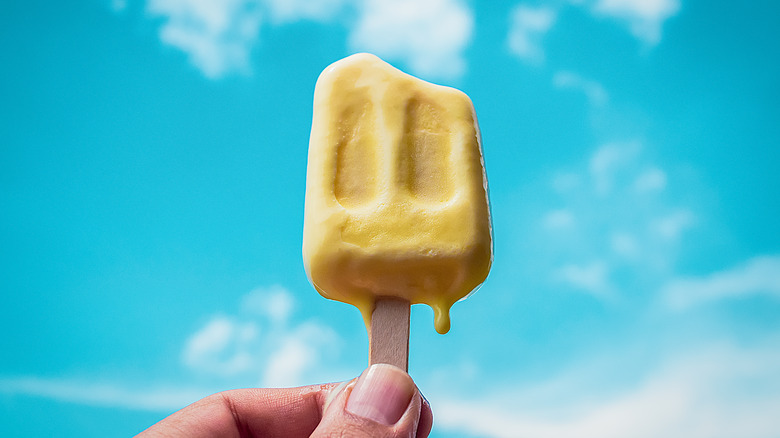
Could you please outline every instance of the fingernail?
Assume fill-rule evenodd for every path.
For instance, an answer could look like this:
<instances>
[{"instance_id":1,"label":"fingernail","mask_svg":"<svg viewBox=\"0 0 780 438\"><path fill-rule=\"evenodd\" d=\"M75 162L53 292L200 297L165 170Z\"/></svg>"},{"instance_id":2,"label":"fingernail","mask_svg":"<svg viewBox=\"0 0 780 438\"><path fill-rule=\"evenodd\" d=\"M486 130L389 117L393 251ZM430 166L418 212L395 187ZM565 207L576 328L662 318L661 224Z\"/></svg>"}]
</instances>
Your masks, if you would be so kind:
<instances>
[{"instance_id":1,"label":"fingernail","mask_svg":"<svg viewBox=\"0 0 780 438\"><path fill-rule=\"evenodd\" d=\"M420 394L422 398L423 404L428 405L426 406L430 407L430 403L421 391Z\"/></svg>"},{"instance_id":2,"label":"fingernail","mask_svg":"<svg viewBox=\"0 0 780 438\"><path fill-rule=\"evenodd\" d=\"M409 375L395 366L384 364L375 364L368 368L360 377L350 395L346 407L347 411L355 415L388 425L396 424L406 410L414 394L416 387Z\"/></svg>"}]
</instances>

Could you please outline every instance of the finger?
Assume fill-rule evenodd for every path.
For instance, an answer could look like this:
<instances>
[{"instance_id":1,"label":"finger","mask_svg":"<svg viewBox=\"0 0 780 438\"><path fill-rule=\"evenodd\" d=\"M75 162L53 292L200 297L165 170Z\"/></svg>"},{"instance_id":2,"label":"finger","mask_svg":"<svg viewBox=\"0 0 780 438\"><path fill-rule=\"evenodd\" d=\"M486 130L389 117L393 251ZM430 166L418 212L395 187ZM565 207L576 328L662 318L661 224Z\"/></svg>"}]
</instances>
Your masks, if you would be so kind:
<instances>
[{"instance_id":1,"label":"finger","mask_svg":"<svg viewBox=\"0 0 780 438\"><path fill-rule=\"evenodd\" d=\"M310 436L321 422L336 427L340 426L350 428L353 422L329 419L323 421L323 410L331 410L326 404L334 405L335 412L344 411L356 381L283 389L243 389L221 392L200 400L162 420L139 435L144 438L165 437L183 437L208 438L238 436L250 436L304 438ZM416 430L416 435L388 435L393 436L413 436L427 438L432 426L432 412L429 404L414 386L414 395L396 425L395 430ZM351 408L356 411L364 412L355 407L366 401L364 396L362 403L357 397ZM369 382L367 392L370 396L377 388ZM402 376L401 380L411 380L406 373L396 369ZM363 430L370 430L370 425L363 423ZM363 418L358 415L347 413L354 418ZM362 436L384 436L370 433ZM389 428L385 425L379 427L380 431ZM416 420L417 428L412 427ZM393 415L398 415L400 408Z\"/></svg>"},{"instance_id":2,"label":"finger","mask_svg":"<svg viewBox=\"0 0 780 438\"><path fill-rule=\"evenodd\" d=\"M330 403L319 425L311 436L315 438L362 438L375 437L380 438L425 437L429 434L432 417L429 406L425 403L416 386L409 375L400 369L391 365L379 364L371 367L364 372L357 381L349 385ZM424 425L419 421L424 417Z\"/></svg>"},{"instance_id":3,"label":"finger","mask_svg":"<svg viewBox=\"0 0 780 438\"><path fill-rule=\"evenodd\" d=\"M339 383L294 388L278 389L243 389L221 392L205 398L175 413L143 432L138 437L148 438L163 437L182 437L205 438L250 436L306 438L315 430L322 416L322 408L328 395Z\"/></svg>"}]
</instances>

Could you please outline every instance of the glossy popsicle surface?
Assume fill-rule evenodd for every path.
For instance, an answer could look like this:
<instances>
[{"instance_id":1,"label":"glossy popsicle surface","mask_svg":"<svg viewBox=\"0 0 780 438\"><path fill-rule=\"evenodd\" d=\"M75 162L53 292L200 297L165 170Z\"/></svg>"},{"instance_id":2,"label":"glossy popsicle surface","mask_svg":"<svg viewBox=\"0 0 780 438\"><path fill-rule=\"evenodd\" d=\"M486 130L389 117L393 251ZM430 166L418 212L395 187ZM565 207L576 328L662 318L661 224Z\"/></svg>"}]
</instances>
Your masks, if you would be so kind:
<instances>
[{"instance_id":1,"label":"glossy popsicle surface","mask_svg":"<svg viewBox=\"0 0 780 438\"><path fill-rule=\"evenodd\" d=\"M443 334L449 330L449 310L453 303L470 293L486 279L492 260L492 234L480 135L472 103L465 94L452 88L431 84L401 72L373 55L357 54L334 63L320 75L315 88L314 111L308 161L303 250L305 269L313 285L324 297L357 305L368 322L376 297L391 296L429 305L434 309L436 330Z\"/></svg>"}]
</instances>

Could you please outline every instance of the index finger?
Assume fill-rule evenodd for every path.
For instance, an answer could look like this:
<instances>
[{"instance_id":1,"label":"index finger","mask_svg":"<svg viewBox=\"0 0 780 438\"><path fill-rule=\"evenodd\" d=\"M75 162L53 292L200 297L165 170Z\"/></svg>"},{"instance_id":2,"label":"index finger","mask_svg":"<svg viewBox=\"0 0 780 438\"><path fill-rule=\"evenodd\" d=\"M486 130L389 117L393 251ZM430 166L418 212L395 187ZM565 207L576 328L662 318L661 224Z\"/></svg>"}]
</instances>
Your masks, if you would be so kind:
<instances>
[{"instance_id":1,"label":"index finger","mask_svg":"<svg viewBox=\"0 0 780 438\"><path fill-rule=\"evenodd\" d=\"M240 389L221 392L202 399L171 415L137 436L142 438L165 437L184 437L203 438L257 436L301 438L309 437L321 420L323 406L329 393L339 383L331 383L294 388L272 389Z\"/></svg>"}]
</instances>

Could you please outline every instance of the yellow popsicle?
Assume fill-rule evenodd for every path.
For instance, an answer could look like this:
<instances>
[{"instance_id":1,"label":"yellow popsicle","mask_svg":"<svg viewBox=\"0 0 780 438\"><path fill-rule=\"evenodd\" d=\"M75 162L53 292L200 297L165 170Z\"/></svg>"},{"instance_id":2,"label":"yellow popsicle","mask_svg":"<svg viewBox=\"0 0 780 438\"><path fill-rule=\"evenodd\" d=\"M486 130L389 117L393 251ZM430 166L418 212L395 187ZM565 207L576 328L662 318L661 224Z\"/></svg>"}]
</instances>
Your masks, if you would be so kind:
<instances>
[{"instance_id":1,"label":"yellow popsicle","mask_svg":"<svg viewBox=\"0 0 780 438\"><path fill-rule=\"evenodd\" d=\"M476 289L487 277L492 261L492 229L480 134L471 100L462 91L429 83L405 74L371 54L356 54L336 62L325 69L316 83L307 175L303 247L304 266L312 284L324 297L356 305L368 324L377 297L394 297L431 306L434 310L436 331L446 333L450 327L449 309L454 303Z\"/></svg>"}]
</instances>

